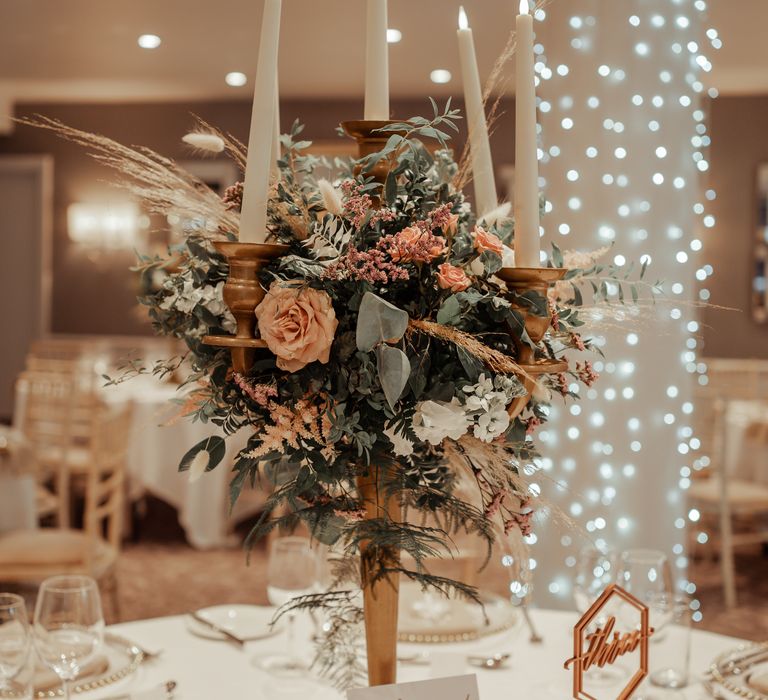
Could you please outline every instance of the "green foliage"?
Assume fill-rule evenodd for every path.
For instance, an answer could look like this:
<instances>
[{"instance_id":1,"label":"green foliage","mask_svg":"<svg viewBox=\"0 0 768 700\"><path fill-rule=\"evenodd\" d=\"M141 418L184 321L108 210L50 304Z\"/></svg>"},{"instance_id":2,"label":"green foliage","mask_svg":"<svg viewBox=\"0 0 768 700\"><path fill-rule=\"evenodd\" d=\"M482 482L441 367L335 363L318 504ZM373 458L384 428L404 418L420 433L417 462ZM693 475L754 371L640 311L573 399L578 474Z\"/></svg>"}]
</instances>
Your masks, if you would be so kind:
<instances>
[{"instance_id":1,"label":"green foliage","mask_svg":"<svg viewBox=\"0 0 768 700\"><path fill-rule=\"evenodd\" d=\"M367 570L374 580L400 575L438 592L479 602L477 590L465 584L430 573L430 560L454 556L453 535L470 532L483 542L488 559L502 536L520 540L529 504L534 502L521 475L538 453L527 433L547 419L546 400L535 398L521 415L510 421L506 406L525 391L518 377L501 373L488 358L504 356L517 361L520 346L532 347L536 359L558 359L579 351L600 351L578 333L585 325L579 314L584 305L637 302L661 289L645 282L645 264L636 280L631 269L590 262L586 268L568 270L563 287L568 297L546 296L534 291L511 292L496 275L503 263L499 254L475 249L475 218L462 193L452 185L459 169L448 147L459 116L449 103L441 110L433 100L431 118L417 117L381 128L388 136L385 147L357 163L313 157L297 122L284 137L279 179L268 207L271 238L289 244L289 252L262 272L264 288L277 281L299 290L327 295L338 323L327 361L314 361L293 372L280 369L274 355L263 352L244 378L233 374L228 351L203 344L203 335L230 333L235 326L221 295L228 263L202 235L191 235L166 258L141 258L138 267L146 291L142 298L158 333L181 339L189 350L182 359L149 367L127 366L125 376L150 372L161 375L187 367L186 385L194 389L192 418L220 427L226 436L244 429L250 437L234 461L229 497L233 505L244 489L259 487L271 490L263 514L246 541L249 547L276 528L290 530L303 523L317 540L332 547L337 558L331 591L296 599L288 607L328 613L330 629L315 663L340 686L352 684L361 672L356 642L363 615L354 599L363 542ZM382 508L380 517L368 518L358 479L371 473L379 478L379 492L398 501L410 516L403 522L393 521ZM569 375L543 377L540 389L576 400L568 384L595 380L587 362ZM222 463L226 442L216 435L190 449L179 468L185 471L203 448L210 453L206 471ZM525 328L525 316L549 317L554 319L542 343L533 343ZM317 181L333 167L343 175L335 185L340 207ZM489 226L488 233L511 245L515 228L511 219ZM459 412L466 424L465 435L433 438ZM367 171L384 161L391 167L384 184L376 183ZM553 246L551 265L567 267L569 254ZM469 480L477 489L468 495L458 485ZM437 407L443 419L430 421L429 410ZM438 325L440 333L423 331L423 323ZM481 345L468 347L462 332ZM398 551L410 555L401 561L391 555Z\"/></svg>"}]
</instances>

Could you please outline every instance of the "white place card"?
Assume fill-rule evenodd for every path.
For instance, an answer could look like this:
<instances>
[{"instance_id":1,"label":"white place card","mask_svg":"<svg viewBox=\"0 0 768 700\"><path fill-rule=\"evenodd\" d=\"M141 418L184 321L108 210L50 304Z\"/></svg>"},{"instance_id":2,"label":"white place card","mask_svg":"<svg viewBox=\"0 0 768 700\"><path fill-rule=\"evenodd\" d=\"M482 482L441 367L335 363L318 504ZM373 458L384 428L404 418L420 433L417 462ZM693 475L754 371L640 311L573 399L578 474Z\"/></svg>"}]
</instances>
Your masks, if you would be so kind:
<instances>
[{"instance_id":1,"label":"white place card","mask_svg":"<svg viewBox=\"0 0 768 700\"><path fill-rule=\"evenodd\" d=\"M437 700L479 700L479 694L476 675L468 675L440 678L423 681L349 690L347 696L347 700Z\"/></svg>"}]
</instances>

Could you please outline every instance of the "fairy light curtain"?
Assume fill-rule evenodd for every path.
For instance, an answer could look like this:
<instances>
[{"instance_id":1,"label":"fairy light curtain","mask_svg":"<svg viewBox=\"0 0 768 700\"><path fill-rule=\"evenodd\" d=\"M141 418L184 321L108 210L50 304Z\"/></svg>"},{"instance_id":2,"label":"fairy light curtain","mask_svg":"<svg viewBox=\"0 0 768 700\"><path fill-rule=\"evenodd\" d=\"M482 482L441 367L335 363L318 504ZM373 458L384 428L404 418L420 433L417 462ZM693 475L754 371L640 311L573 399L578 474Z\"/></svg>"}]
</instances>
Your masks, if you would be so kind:
<instances>
[{"instance_id":1,"label":"fairy light curtain","mask_svg":"<svg viewBox=\"0 0 768 700\"><path fill-rule=\"evenodd\" d=\"M694 300L709 296L695 282L708 276L697 260L714 220L708 215L699 175L709 167L702 149L708 144L702 101L710 60L705 53L720 44L714 29L706 33L704 0L572 0L553 4L538 12L537 37L541 140L541 182L548 204L542 223L546 243L553 241L562 249L594 250L610 246L600 261L627 269L629 259L649 262L647 281L664 280L668 299L642 313L648 320L623 327L607 315L601 329L612 360L595 359L595 368L603 376L589 391L590 402L554 404L551 423L539 434L544 452L540 483L552 480L561 488L546 488L546 492L587 534L561 532L553 525L537 529L539 544L532 546L536 602L549 607L572 606L572 582L579 549L590 541L615 548L650 547L666 550L683 588L695 593L695 586L686 580L685 528L699 514L686 508L685 496L692 470L702 465L694 456L699 444L692 430L692 388L695 381L706 382L706 367L699 360L700 342Z\"/></svg>"}]
</instances>

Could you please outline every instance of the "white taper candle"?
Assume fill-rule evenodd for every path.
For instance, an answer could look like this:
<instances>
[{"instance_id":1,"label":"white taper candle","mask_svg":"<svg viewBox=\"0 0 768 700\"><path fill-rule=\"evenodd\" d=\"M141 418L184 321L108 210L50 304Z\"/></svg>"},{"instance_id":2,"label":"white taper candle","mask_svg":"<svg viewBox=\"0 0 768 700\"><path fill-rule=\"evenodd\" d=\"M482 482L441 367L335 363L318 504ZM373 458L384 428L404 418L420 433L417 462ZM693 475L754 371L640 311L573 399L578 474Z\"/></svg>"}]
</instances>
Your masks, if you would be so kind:
<instances>
[{"instance_id":1,"label":"white taper candle","mask_svg":"<svg viewBox=\"0 0 768 700\"><path fill-rule=\"evenodd\" d=\"M533 17L529 12L528 0L520 0L520 12L516 20L517 41L516 56L516 133L515 156L515 264L520 267L540 267L538 163L537 156L536 107Z\"/></svg>"},{"instance_id":2,"label":"white taper candle","mask_svg":"<svg viewBox=\"0 0 768 700\"><path fill-rule=\"evenodd\" d=\"M243 197L239 237L242 242L264 243L267 236L267 206L273 147L277 82L277 65L281 8L281 0L265 0L263 13L249 137L247 163L243 187Z\"/></svg>"},{"instance_id":3,"label":"white taper candle","mask_svg":"<svg viewBox=\"0 0 768 700\"><path fill-rule=\"evenodd\" d=\"M274 133L271 158L272 175L275 179L279 179L280 175L280 171L277 162L281 157L282 153L280 139L281 134L280 121L279 86L279 80L276 76L275 102L274 111Z\"/></svg>"},{"instance_id":4,"label":"white taper candle","mask_svg":"<svg viewBox=\"0 0 768 700\"><path fill-rule=\"evenodd\" d=\"M481 217L497 207L498 202L487 123L473 37L464 8L460 6L459 17L458 42L465 101L475 197L476 214Z\"/></svg>"},{"instance_id":5,"label":"white taper candle","mask_svg":"<svg viewBox=\"0 0 768 700\"><path fill-rule=\"evenodd\" d=\"M365 102L364 115L365 120L388 120L390 115L389 92L388 47L387 40L387 0L367 0L366 62L365 95Z\"/></svg>"}]
</instances>

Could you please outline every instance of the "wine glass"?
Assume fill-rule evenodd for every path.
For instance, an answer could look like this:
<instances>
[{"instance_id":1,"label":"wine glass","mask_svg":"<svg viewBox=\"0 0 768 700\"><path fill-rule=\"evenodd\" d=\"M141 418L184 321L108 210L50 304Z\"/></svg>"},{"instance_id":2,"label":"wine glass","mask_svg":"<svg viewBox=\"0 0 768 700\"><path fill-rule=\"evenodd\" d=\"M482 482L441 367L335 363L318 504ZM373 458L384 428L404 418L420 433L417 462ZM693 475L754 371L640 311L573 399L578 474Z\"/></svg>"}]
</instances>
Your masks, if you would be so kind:
<instances>
[{"instance_id":1,"label":"wine glass","mask_svg":"<svg viewBox=\"0 0 768 700\"><path fill-rule=\"evenodd\" d=\"M91 577L76 575L64 575L47 579L41 585L35 610L34 629L36 647L41 661L53 670L61 680L65 699L70 699L69 685L78 675L85 664L93 657L103 641L104 622L98 586Z\"/></svg>"},{"instance_id":2,"label":"wine glass","mask_svg":"<svg viewBox=\"0 0 768 700\"><path fill-rule=\"evenodd\" d=\"M267 595L270 603L275 606L284 606L295 598L316 593L316 585L318 577L318 560L311 548L309 539L302 537L286 537L273 540L267 571ZM285 653L270 654L260 659L260 666L275 675L290 676L300 676L306 673L308 666L304 659L297 655L294 646L294 636L295 613L289 610L286 614L288 624L287 635L287 648Z\"/></svg>"},{"instance_id":3,"label":"wine glass","mask_svg":"<svg viewBox=\"0 0 768 700\"><path fill-rule=\"evenodd\" d=\"M610 584L614 582L616 571L616 553L612 550L590 545L580 551L578 559L573 591L574 603L579 613L584 614ZM594 664L586 672L586 676L593 685L610 685L622 676L622 670L613 666L600 667ZM612 611L605 605L601 612L592 622L586 634L594 632L600 627L604 627Z\"/></svg>"},{"instance_id":4,"label":"wine glass","mask_svg":"<svg viewBox=\"0 0 768 700\"><path fill-rule=\"evenodd\" d=\"M673 589L671 569L667 556L663 552L649 549L634 549L623 552L620 558L617 574L617 582L621 587L649 608L649 624L655 631L650 640L652 643L661 640L660 632L672 619L671 607L665 603L673 599ZM663 692L652 688L647 678L638 689L635 697L639 700L659 700L664 697ZM638 611L627 603L620 607L620 613L626 625L638 626Z\"/></svg>"},{"instance_id":5,"label":"wine glass","mask_svg":"<svg viewBox=\"0 0 768 700\"><path fill-rule=\"evenodd\" d=\"M26 665L29 653L31 641L25 602L20 596L8 593L0 593L0 697L26 697L23 693L24 689L14 680Z\"/></svg>"},{"instance_id":6,"label":"wine glass","mask_svg":"<svg viewBox=\"0 0 768 700\"><path fill-rule=\"evenodd\" d=\"M663 603L674 598L671 569L666 555L660 551L648 549L634 549L623 552L620 558L617 574L617 583L625 590L649 608L649 622L657 634L669 621L671 616L668 606ZM631 614L630 606L622 606L627 616ZM631 624L637 622L636 613Z\"/></svg>"},{"instance_id":7,"label":"wine glass","mask_svg":"<svg viewBox=\"0 0 768 700\"><path fill-rule=\"evenodd\" d=\"M594 546L588 546L580 551L578 559L574 584L574 602L579 613L585 613L610 583L614 582L616 566L616 555L614 551L598 548Z\"/></svg>"}]
</instances>

